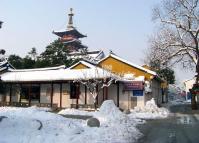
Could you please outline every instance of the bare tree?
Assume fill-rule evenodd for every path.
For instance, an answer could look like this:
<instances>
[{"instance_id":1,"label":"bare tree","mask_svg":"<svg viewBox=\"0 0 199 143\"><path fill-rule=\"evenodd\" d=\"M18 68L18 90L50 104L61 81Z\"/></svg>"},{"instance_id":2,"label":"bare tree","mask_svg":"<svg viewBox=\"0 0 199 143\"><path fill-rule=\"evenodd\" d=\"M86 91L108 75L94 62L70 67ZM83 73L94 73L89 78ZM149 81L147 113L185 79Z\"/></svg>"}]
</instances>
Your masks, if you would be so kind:
<instances>
[{"instance_id":1,"label":"bare tree","mask_svg":"<svg viewBox=\"0 0 199 143\"><path fill-rule=\"evenodd\" d=\"M155 60L159 60L163 66L165 63L172 65L176 63L182 63L184 67L191 66L195 65L197 76L197 84L199 79L199 45L198 40L199 28L199 11L198 0L164 0L161 5L159 5L153 9L153 20L158 21L161 26L157 33L151 37L150 41L151 49L150 49L153 56L149 57Z\"/></svg>"},{"instance_id":2,"label":"bare tree","mask_svg":"<svg viewBox=\"0 0 199 143\"><path fill-rule=\"evenodd\" d=\"M121 79L119 75L116 75L106 69L96 67L95 69L91 69L91 72L85 71L87 70L82 70L83 77L80 78L76 80L74 80L74 82L78 82L86 86L90 94L93 96L95 109L96 109L96 99L100 91L105 87L109 87L112 83L117 81L117 80Z\"/></svg>"},{"instance_id":3,"label":"bare tree","mask_svg":"<svg viewBox=\"0 0 199 143\"><path fill-rule=\"evenodd\" d=\"M196 71L196 84L198 84L199 78L199 40L198 36L199 32L199 0L164 0L161 5L159 5L153 9L153 20L158 21L160 25L160 28L157 33L150 39L151 51L154 55L150 57L155 61L156 60L161 61L161 65L167 64L172 65L178 63L182 63L183 67L195 67Z\"/></svg>"}]
</instances>

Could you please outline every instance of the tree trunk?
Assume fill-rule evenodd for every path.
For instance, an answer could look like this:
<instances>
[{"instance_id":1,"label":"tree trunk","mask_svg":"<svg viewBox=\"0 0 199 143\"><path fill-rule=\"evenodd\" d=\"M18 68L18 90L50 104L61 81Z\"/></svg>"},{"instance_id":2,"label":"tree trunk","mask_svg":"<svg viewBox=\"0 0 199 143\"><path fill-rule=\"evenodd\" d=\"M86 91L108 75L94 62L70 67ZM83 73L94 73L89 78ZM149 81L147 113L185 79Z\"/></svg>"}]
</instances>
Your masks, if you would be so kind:
<instances>
[{"instance_id":1,"label":"tree trunk","mask_svg":"<svg viewBox=\"0 0 199 143\"><path fill-rule=\"evenodd\" d=\"M196 80L194 86L193 84L193 88L198 86L199 82L198 84L199 78L199 58L198 58L196 66ZM197 109L197 105L195 96L198 96L194 94L192 94L191 101L191 106L193 110L196 110Z\"/></svg>"},{"instance_id":2,"label":"tree trunk","mask_svg":"<svg viewBox=\"0 0 199 143\"><path fill-rule=\"evenodd\" d=\"M191 98L191 104L192 110L197 110L197 106L196 102L195 95L192 95Z\"/></svg>"},{"instance_id":3,"label":"tree trunk","mask_svg":"<svg viewBox=\"0 0 199 143\"><path fill-rule=\"evenodd\" d=\"M199 80L199 59L198 57L196 68L196 75L197 73L196 78L196 82L194 83L198 84ZM198 56L199 56L199 55L198 54Z\"/></svg>"}]
</instances>

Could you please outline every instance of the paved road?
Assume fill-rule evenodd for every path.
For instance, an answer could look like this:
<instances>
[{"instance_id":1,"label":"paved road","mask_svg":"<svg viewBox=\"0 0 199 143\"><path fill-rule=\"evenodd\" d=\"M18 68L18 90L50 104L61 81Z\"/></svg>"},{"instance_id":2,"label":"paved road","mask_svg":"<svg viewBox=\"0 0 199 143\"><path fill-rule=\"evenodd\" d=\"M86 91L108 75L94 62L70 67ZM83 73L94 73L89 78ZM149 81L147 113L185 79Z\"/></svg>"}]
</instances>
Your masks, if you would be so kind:
<instances>
[{"instance_id":1,"label":"paved road","mask_svg":"<svg viewBox=\"0 0 199 143\"><path fill-rule=\"evenodd\" d=\"M137 126L144 135L138 142L139 143L199 143L199 110L195 111L191 111L190 105L174 105L176 106L171 106L170 109L172 113L170 117L166 119L151 120L147 121L147 123L143 125Z\"/></svg>"}]
</instances>

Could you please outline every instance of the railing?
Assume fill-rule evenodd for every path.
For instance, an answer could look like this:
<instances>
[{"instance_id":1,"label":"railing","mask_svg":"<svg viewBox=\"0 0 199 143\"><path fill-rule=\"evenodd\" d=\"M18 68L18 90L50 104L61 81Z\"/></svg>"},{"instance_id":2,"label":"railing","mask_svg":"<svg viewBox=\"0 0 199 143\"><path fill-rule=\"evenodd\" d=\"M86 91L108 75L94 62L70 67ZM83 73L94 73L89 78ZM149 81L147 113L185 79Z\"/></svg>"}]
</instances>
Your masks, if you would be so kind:
<instances>
[{"instance_id":1,"label":"railing","mask_svg":"<svg viewBox=\"0 0 199 143\"><path fill-rule=\"evenodd\" d=\"M71 104L71 108L83 108L90 109L88 108L92 109L96 109L95 108L94 104Z\"/></svg>"},{"instance_id":2,"label":"railing","mask_svg":"<svg viewBox=\"0 0 199 143\"><path fill-rule=\"evenodd\" d=\"M58 105L56 104L52 104L52 108L51 105L51 103L31 103L29 106L29 103L25 102L0 102L0 107L3 106L7 106L22 107L36 106L39 107L47 107L55 109L59 108L58 107Z\"/></svg>"}]
</instances>

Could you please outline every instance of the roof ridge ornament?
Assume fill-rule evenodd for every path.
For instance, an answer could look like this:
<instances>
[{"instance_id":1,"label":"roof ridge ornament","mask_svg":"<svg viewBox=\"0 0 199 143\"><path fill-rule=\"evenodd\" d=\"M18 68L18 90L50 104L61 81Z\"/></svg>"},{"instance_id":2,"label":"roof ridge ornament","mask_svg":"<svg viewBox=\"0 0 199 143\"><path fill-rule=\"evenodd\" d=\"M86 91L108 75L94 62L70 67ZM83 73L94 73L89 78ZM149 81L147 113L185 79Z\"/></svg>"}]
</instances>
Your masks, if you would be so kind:
<instances>
[{"instance_id":1,"label":"roof ridge ornament","mask_svg":"<svg viewBox=\"0 0 199 143\"><path fill-rule=\"evenodd\" d=\"M68 15L69 19L67 27L68 30L74 29L73 24L73 19L74 13L73 12L73 8L70 8L70 13Z\"/></svg>"}]
</instances>

